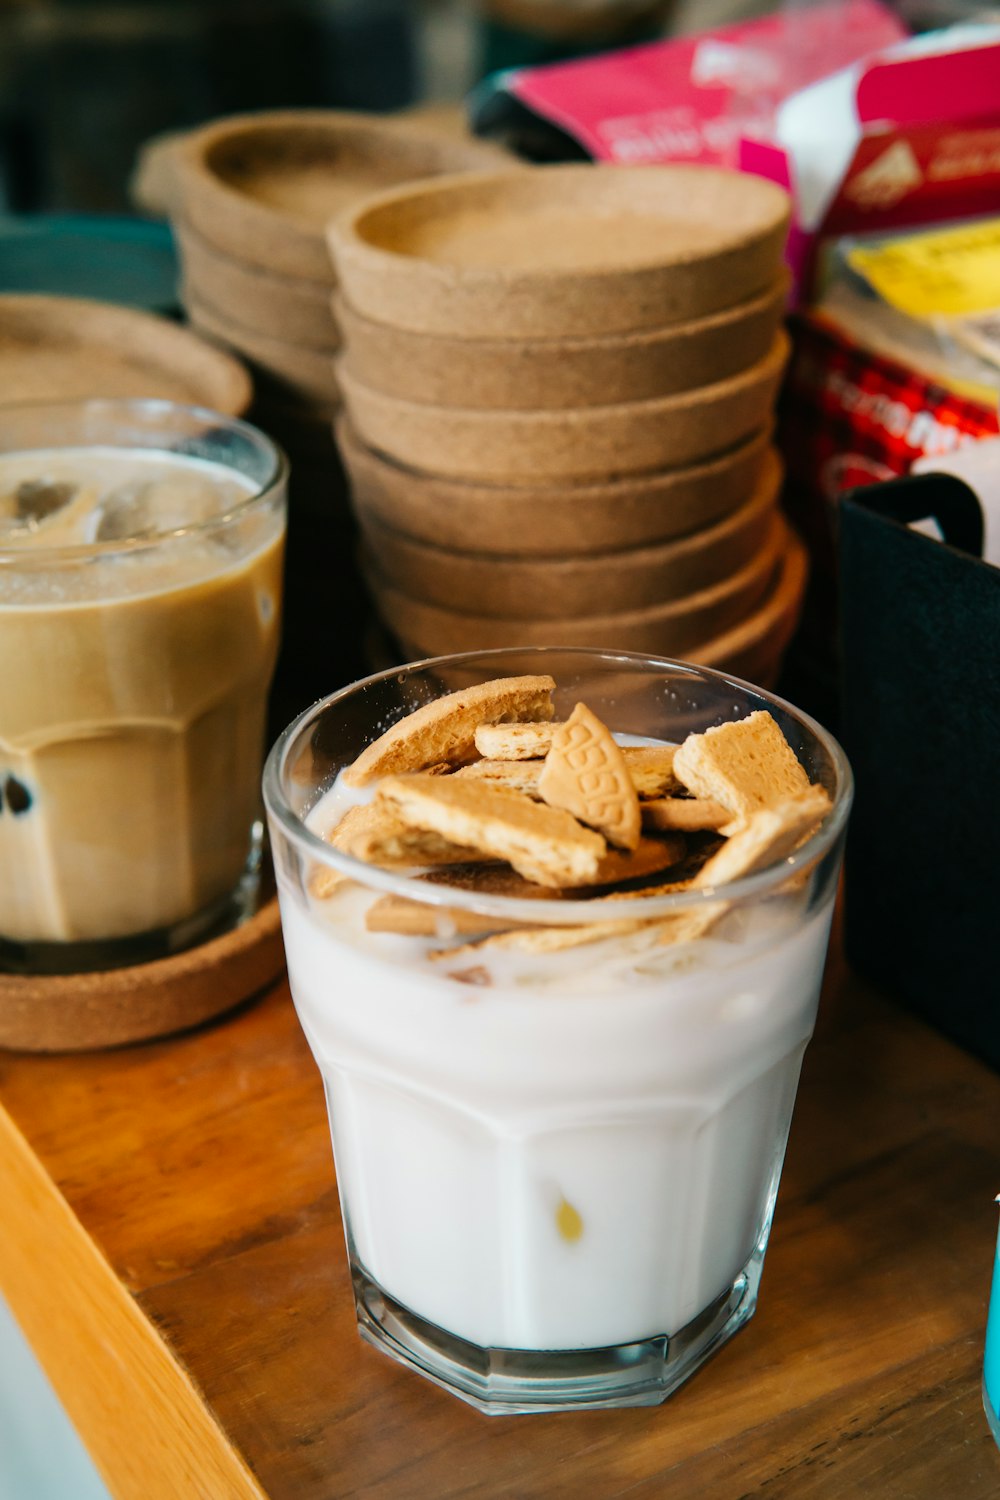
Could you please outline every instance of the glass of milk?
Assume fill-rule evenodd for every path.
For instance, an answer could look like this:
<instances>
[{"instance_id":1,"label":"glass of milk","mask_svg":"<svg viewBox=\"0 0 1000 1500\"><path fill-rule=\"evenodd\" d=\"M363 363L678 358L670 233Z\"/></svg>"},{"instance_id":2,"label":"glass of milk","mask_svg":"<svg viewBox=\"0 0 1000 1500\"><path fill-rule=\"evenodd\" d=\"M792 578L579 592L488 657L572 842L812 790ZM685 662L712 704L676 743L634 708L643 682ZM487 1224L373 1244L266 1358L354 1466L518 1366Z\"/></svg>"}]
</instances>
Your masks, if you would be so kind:
<instances>
[{"instance_id":1,"label":"glass of milk","mask_svg":"<svg viewBox=\"0 0 1000 1500\"><path fill-rule=\"evenodd\" d=\"M267 759L264 783L292 994L325 1085L359 1327L364 1338L487 1413L660 1403L754 1313L803 1051L813 1028L851 793L850 771L837 743L808 717L759 689L698 667L626 654L541 649L476 653L430 661L373 676L313 706L288 728ZM527 901L445 887L367 865L336 851L320 836L336 824L350 795L337 776L375 736L428 699L495 677L542 673L554 676L557 720L584 701L624 743L681 742L688 733L768 708L809 774L830 792L833 807L821 827L787 861L714 891L662 895L623 902L628 918L676 914L725 897L726 913L706 937L654 946L646 931L556 953L490 951L435 962L431 950L461 943L445 914L433 939L366 930L366 907L388 891L437 907L560 925L594 921L594 908L579 900ZM349 876L332 895L321 896L317 871Z\"/></svg>"},{"instance_id":2,"label":"glass of milk","mask_svg":"<svg viewBox=\"0 0 1000 1500\"><path fill-rule=\"evenodd\" d=\"M287 473L285 459L267 437L240 421L163 401L96 401L0 407L0 948L0 970L34 973L106 968L160 957L233 924L250 906L262 827L258 776L264 753L266 699L278 649Z\"/></svg>"}]
</instances>

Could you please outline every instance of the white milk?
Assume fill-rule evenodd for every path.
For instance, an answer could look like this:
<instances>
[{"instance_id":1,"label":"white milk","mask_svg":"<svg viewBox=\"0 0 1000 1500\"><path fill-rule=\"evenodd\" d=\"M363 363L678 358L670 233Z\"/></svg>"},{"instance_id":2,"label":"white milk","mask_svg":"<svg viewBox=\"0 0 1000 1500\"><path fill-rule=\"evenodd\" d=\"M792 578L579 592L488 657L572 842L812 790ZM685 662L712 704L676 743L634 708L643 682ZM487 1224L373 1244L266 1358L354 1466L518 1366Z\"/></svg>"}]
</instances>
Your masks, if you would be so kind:
<instances>
[{"instance_id":1,"label":"white milk","mask_svg":"<svg viewBox=\"0 0 1000 1500\"><path fill-rule=\"evenodd\" d=\"M678 1332L731 1285L767 1235L804 1047L812 1029L833 901L806 916L800 891L730 914L708 939L656 949L646 934L553 954L482 953L443 964L428 961L429 940L366 932L362 918L372 895L355 886L307 907L298 891L280 889L285 948L295 1004L326 1083L343 1208L356 1260L387 1293L426 1320L481 1346L527 1349L592 1348ZM308 819L317 830L330 826L332 792ZM448 973L485 970L488 984L463 983Z\"/></svg>"}]
</instances>

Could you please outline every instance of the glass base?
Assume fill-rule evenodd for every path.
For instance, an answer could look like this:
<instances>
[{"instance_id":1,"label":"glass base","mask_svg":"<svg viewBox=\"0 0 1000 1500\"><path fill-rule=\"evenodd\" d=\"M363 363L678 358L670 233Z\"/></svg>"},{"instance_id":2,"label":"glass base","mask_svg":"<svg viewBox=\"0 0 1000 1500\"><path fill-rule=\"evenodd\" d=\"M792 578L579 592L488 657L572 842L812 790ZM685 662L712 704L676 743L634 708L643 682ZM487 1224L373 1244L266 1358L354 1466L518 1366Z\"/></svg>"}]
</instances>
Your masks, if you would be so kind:
<instances>
[{"instance_id":1,"label":"glass base","mask_svg":"<svg viewBox=\"0 0 1000 1500\"><path fill-rule=\"evenodd\" d=\"M679 1332L605 1348L563 1351L491 1349L471 1344L422 1319L389 1296L360 1266L352 1269L359 1331L363 1339L488 1415L659 1405L753 1316L764 1258L762 1246L753 1255L727 1290Z\"/></svg>"},{"instance_id":2,"label":"glass base","mask_svg":"<svg viewBox=\"0 0 1000 1500\"><path fill-rule=\"evenodd\" d=\"M982 1383L982 1396L984 1408L988 1423L995 1442L1000 1448L1000 1416L993 1408L987 1392L985 1374Z\"/></svg>"},{"instance_id":3,"label":"glass base","mask_svg":"<svg viewBox=\"0 0 1000 1500\"><path fill-rule=\"evenodd\" d=\"M52 976L104 971L154 962L203 944L248 921L273 894L273 882L263 824L259 819L253 825L247 861L237 886L207 908L168 927L131 935L81 942L16 942L0 934L0 973L35 976Z\"/></svg>"}]
</instances>

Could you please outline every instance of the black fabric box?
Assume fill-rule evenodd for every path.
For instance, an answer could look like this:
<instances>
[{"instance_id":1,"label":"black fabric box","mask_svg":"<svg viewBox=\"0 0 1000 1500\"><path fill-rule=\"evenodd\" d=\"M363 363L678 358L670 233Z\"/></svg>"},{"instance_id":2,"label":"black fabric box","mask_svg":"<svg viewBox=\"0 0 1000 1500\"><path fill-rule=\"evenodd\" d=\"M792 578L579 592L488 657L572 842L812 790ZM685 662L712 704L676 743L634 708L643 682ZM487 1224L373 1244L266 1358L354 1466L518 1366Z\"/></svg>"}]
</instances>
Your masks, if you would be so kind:
<instances>
[{"instance_id":1,"label":"black fabric box","mask_svg":"<svg viewBox=\"0 0 1000 1500\"><path fill-rule=\"evenodd\" d=\"M856 490L841 501L840 524L843 740L857 778L857 795L846 855L846 937L848 956L854 967L968 1049L1000 1068L1000 569L982 561L982 514L977 498L965 484L949 475L927 475ZM905 523L927 517L937 520L945 543L908 529Z\"/></svg>"}]
</instances>

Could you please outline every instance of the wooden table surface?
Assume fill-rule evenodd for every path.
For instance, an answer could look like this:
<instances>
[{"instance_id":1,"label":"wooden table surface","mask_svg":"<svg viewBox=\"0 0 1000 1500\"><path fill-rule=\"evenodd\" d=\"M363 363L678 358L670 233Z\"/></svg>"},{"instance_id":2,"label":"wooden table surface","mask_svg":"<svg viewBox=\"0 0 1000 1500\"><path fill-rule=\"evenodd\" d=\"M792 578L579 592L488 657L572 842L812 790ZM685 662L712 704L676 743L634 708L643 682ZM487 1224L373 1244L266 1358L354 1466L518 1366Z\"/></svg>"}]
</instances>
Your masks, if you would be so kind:
<instances>
[{"instance_id":1,"label":"wooden table surface","mask_svg":"<svg viewBox=\"0 0 1000 1500\"><path fill-rule=\"evenodd\" d=\"M359 1342L355 1328L322 1090L283 983L243 1010L192 1035L115 1052L46 1058L0 1052L0 1285L114 1494L124 1500L329 1500L333 1497L513 1497L578 1500L764 1497L781 1500L975 1500L1000 1494L1000 1456L989 1435L980 1400L983 1335L1000 1185L1000 1078L854 980L831 976L805 1066L756 1319L661 1408L488 1419Z\"/></svg>"}]
</instances>

